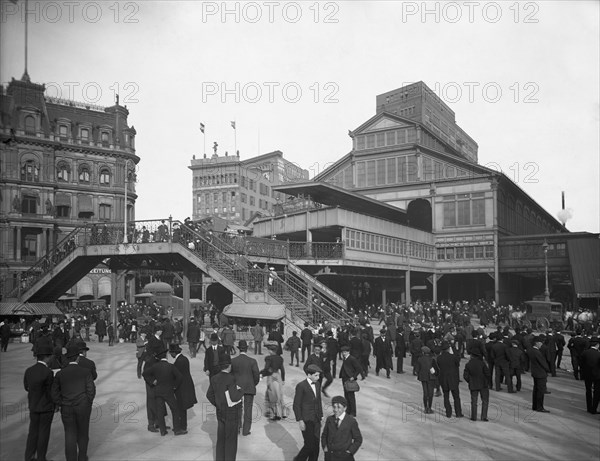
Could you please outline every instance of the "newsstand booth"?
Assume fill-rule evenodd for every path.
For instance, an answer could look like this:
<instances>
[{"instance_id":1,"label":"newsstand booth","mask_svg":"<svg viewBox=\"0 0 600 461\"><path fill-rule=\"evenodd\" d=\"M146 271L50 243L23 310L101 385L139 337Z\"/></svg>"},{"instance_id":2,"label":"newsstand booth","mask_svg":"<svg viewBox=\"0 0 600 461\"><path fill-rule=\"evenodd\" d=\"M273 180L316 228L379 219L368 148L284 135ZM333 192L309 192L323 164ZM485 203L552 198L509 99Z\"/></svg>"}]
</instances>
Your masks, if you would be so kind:
<instances>
[{"instance_id":1,"label":"newsstand booth","mask_svg":"<svg viewBox=\"0 0 600 461\"><path fill-rule=\"evenodd\" d=\"M232 303L226 306L223 310L223 315L227 317L229 323L233 328L236 335L236 348L239 340L244 339L248 342L249 348L253 347L253 338L250 329L259 320L265 331L265 340L268 332L278 327L285 316L285 306L280 304L252 303L238 302L240 303Z\"/></svg>"}]
</instances>

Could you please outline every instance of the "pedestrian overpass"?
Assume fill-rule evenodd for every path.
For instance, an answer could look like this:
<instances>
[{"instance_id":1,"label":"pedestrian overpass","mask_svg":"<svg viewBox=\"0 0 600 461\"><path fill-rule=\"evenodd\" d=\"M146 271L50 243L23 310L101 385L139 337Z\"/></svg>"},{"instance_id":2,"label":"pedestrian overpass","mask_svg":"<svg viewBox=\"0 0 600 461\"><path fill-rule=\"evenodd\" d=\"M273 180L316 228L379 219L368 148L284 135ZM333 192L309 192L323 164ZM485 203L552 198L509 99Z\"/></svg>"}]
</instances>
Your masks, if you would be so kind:
<instances>
[{"instance_id":1,"label":"pedestrian overpass","mask_svg":"<svg viewBox=\"0 0 600 461\"><path fill-rule=\"evenodd\" d=\"M174 220L135 221L126 226L122 223L88 224L77 227L52 250L21 275L19 283L6 298L22 302L50 302L55 301L100 263L107 264L115 278L119 273L144 267L183 273L184 301L184 323L186 328L190 314L188 274L200 270L232 292L235 305L241 304L256 312L262 306L283 306L285 310L285 324L303 328L305 321L314 326L325 321L337 323L352 319L347 310L346 300L297 266L289 260L285 242L221 233L217 233ZM260 268L258 263L283 267L283 271L269 271L268 267ZM114 282L112 300L116 299L116 284ZM116 307L113 301L113 319L116 320ZM162 226L168 226L168 230L158 229ZM332 254L336 249L327 249Z\"/></svg>"}]
</instances>

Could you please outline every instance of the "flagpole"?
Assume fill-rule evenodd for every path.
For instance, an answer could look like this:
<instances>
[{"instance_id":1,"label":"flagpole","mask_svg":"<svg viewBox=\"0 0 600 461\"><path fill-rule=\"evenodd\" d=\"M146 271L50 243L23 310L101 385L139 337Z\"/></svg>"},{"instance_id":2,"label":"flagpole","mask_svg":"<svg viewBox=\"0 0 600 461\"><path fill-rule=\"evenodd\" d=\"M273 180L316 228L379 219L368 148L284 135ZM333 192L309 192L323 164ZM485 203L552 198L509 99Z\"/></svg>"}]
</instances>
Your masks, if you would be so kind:
<instances>
[{"instance_id":1,"label":"flagpole","mask_svg":"<svg viewBox=\"0 0 600 461\"><path fill-rule=\"evenodd\" d=\"M25 74L23 74L28 76L28 0L25 0Z\"/></svg>"},{"instance_id":2,"label":"flagpole","mask_svg":"<svg viewBox=\"0 0 600 461\"><path fill-rule=\"evenodd\" d=\"M235 119L234 121L234 155L238 156L237 155L237 127Z\"/></svg>"}]
</instances>

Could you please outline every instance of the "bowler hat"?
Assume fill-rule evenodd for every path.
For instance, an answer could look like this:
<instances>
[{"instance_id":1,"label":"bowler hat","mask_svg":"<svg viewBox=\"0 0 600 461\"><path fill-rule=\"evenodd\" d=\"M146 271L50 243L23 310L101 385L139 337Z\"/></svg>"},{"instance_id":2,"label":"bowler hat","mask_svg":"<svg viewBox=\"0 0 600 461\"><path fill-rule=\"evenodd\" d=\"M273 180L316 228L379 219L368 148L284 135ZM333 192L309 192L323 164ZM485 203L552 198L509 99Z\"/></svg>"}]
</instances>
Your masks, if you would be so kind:
<instances>
[{"instance_id":1,"label":"bowler hat","mask_svg":"<svg viewBox=\"0 0 600 461\"><path fill-rule=\"evenodd\" d=\"M441 350L446 350L450 348L450 343L447 341L445 340L441 342Z\"/></svg>"},{"instance_id":2,"label":"bowler hat","mask_svg":"<svg viewBox=\"0 0 600 461\"><path fill-rule=\"evenodd\" d=\"M481 351L477 349L472 349L472 351L470 353L471 356L478 357L482 357Z\"/></svg>"},{"instance_id":3,"label":"bowler hat","mask_svg":"<svg viewBox=\"0 0 600 461\"><path fill-rule=\"evenodd\" d=\"M162 349L161 347L161 349L156 352L155 351L154 357L157 359L159 359L167 355L168 349Z\"/></svg>"},{"instance_id":4,"label":"bowler hat","mask_svg":"<svg viewBox=\"0 0 600 461\"><path fill-rule=\"evenodd\" d=\"M590 345L599 344L600 344L600 338L598 337L592 337L591 339L590 337L589 343Z\"/></svg>"},{"instance_id":5,"label":"bowler hat","mask_svg":"<svg viewBox=\"0 0 600 461\"><path fill-rule=\"evenodd\" d=\"M322 371L322 369L316 365L314 364L310 364L307 368L307 373L309 374L313 374L318 372L321 373Z\"/></svg>"},{"instance_id":6,"label":"bowler hat","mask_svg":"<svg viewBox=\"0 0 600 461\"><path fill-rule=\"evenodd\" d=\"M218 334L216 333L212 333L210 336L210 341L213 342L218 342L219 340Z\"/></svg>"},{"instance_id":7,"label":"bowler hat","mask_svg":"<svg viewBox=\"0 0 600 461\"><path fill-rule=\"evenodd\" d=\"M227 366L231 364L231 358L229 354L224 354L221 358L220 356L219 365L220 366Z\"/></svg>"},{"instance_id":8,"label":"bowler hat","mask_svg":"<svg viewBox=\"0 0 600 461\"><path fill-rule=\"evenodd\" d=\"M156 332L159 331L163 331L163 325L161 323L157 323L154 327L154 331Z\"/></svg>"},{"instance_id":9,"label":"bowler hat","mask_svg":"<svg viewBox=\"0 0 600 461\"><path fill-rule=\"evenodd\" d=\"M66 352L65 356L68 358L73 358L79 356L80 350L79 346L77 345L71 345L66 348Z\"/></svg>"},{"instance_id":10,"label":"bowler hat","mask_svg":"<svg viewBox=\"0 0 600 461\"><path fill-rule=\"evenodd\" d=\"M341 352L347 351L351 351L350 350L349 346L342 346L340 350L341 350Z\"/></svg>"},{"instance_id":11,"label":"bowler hat","mask_svg":"<svg viewBox=\"0 0 600 461\"><path fill-rule=\"evenodd\" d=\"M80 342L77 342L77 346L78 346L80 351L88 351L89 349L89 347L87 347L86 342L82 341L78 341Z\"/></svg>"},{"instance_id":12,"label":"bowler hat","mask_svg":"<svg viewBox=\"0 0 600 461\"><path fill-rule=\"evenodd\" d=\"M541 334L534 338L534 342L539 342L543 343L544 342L546 338L545 335Z\"/></svg>"},{"instance_id":13,"label":"bowler hat","mask_svg":"<svg viewBox=\"0 0 600 461\"><path fill-rule=\"evenodd\" d=\"M248 349L248 345L246 341L247 340L241 339L238 344L238 349L239 347L240 351L247 351Z\"/></svg>"},{"instance_id":14,"label":"bowler hat","mask_svg":"<svg viewBox=\"0 0 600 461\"><path fill-rule=\"evenodd\" d=\"M345 407L347 407L347 403L346 399L342 396L337 395L339 396L334 396L331 401L332 405L336 404L340 404L344 406Z\"/></svg>"},{"instance_id":15,"label":"bowler hat","mask_svg":"<svg viewBox=\"0 0 600 461\"><path fill-rule=\"evenodd\" d=\"M169 353L178 353L182 351L182 350L179 344L173 343L172 342L169 346Z\"/></svg>"}]
</instances>

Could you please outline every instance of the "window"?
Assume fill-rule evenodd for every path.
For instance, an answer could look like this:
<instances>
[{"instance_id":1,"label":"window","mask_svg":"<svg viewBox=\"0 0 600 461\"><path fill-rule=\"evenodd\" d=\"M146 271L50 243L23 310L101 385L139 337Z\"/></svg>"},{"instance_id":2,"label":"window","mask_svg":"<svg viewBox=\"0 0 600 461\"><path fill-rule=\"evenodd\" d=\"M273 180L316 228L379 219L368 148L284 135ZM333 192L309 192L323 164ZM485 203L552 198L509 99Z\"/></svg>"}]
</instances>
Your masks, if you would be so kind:
<instances>
[{"instance_id":1,"label":"window","mask_svg":"<svg viewBox=\"0 0 600 461\"><path fill-rule=\"evenodd\" d=\"M39 168L33 160L27 160L23 165L21 169L21 180L25 181L34 182L39 182Z\"/></svg>"},{"instance_id":2,"label":"window","mask_svg":"<svg viewBox=\"0 0 600 461\"><path fill-rule=\"evenodd\" d=\"M472 194L472 225L485 225L485 200L483 192L482 194Z\"/></svg>"},{"instance_id":3,"label":"window","mask_svg":"<svg viewBox=\"0 0 600 461\"><path fill-rule=\"evenodd\" d=\"M55 209L57 219L58 218L69 218L70 216L70 208L69 206L57 205Z\"/></svg>"},{"instance_id":4,"label":"window","mask_svg":"<svg viewBox=\"0 0 600 461\"><path fill-rule=\"evenodd\" d=\"M250 196L249 205L251 206L255 206L255 198L254 196Z\"/></svg>"},{"instance_id":5,"label":"window","mask_svg":"<svg viewBox=\"0 0 600 461\"><path fill-rule=\"evenodd\" d=\"M469 198L469 194L465 195L459 195L457 203L457 225L462 226L469 225L471 222L470 203Z\"/></svg>"},{"instance_id":6,"label":"window","mask_svg":"<svg viewBox=\"0 0 600 461\"><path fill-rule=\"evenodd\" d=\"M79 176L79 182L88 183L90 182L90 173L88 167L83 167L80 169Z\"/></svg>"},{"instance_id":7,"label":"window","mask_svg":"<svg viewBox=\"0 0 600 461\"><path fill-rule=\"evenodd\" d=\"M110 204L100 204L99 207L99 219L102 220L110 220L111 218L111 208L112 208Z\"/></svg>"},{"instance_id":8,"label":"window","mask_svg":"<svg viewBox=\"0 0 600 461\"><path fill-rule=\"evenodd\" d=\"M68 140L68 127L65 125L59 125L59 136L62 141L64 141Z\"/></svg>"},{"instance_id":9,"label":"window","mask_svg":"<svg viewBox=\"0 0 600 461\"><path fill-rule=\"evenodd\" d=\"M243 203L247 203L247 195L245 193L241 193L241 202Z\"/></svg>"},{"instance_id":10,"label":"window","mask_svg":"<svg viewBox=\"0 0 600 461\"><path fill-rule=\"evenodd\" d=\"M23 236L21 252L21 257L23 261L35 261L37 258L37 235L33 234L26 234Z\"/></svg>"},{"instance_id":11,"label":"window","mask_svg":"<svg viewBox=\"0 0 600 461\"><path fill-rule=\"evenodd\" d=\"M111 171L106 168L105 168L100 171L100 185L110 185L111 180L111 176L110 172Z\"/></svg>"},{"instance_id":12,"label":"window","mask_svg":"<svg viewBox=\"0 0 600 461\"><path fill-rule=\"evenodd\" d=\"M227 213L227 207L223 207L223 213Z\"/></svg>"},{"instance_id":13,"label":"window","mask_svg":"<svg viewBox=\"0 0 600 461\"><path fill-rule=\"evenodd\" d=\"M59 181L68 182L69 180L69 168L67 164L63 163L62 163L58 165L57 170L57 180Z\"/></svg>"},{"instance_id":14,"label":"window","mask_svg":"<svg viewBox=\"0 0 600 461\"><path fill-rule=\"evenodd\" d=\"M456 226L456 202L454 202L454 196L450 197L444 197L443 210L443 218L444 216L443 226L446 227Z\"/></svg>"},{"instance_id":15,"label":"window","mask_svg":"<svg viewBox=\"0 0 600 461\"><path fill-rule=\"evenodd\" d=\"M102 132L101 135L101 142L103 147L109 147L109 133L107 132Z\"/></svg>"},{"instance_id":16,"label":"window","mask_svg":"<svg viewBox=\"0 0 600 461\"><path fill-rule=\"evenodd\" d=\"M33 196L24 195L22 201L21 205L21 209L22 213L32 214L36 214L37 212L37 197Z\"/></svg>"},{"instance_id":17,"label":"window","mask_svg":"<svg viewBox=\"0 0 600 461\"><path fill-rule=\"evenodd\" d=\"M81 141L87 144L88 142L89 144L89 129L87 128L82 128L80 133Z\"/></svg>"},{"instance_id":18,"label":"window","mask_svg":"<svg viewBox=\"0 0 600 461\"><path fill-rule=\"evenodd\" d=\"M24 118L25 129L25 134L28 135L35 135L36 133L35 120L34 116L30 115L29 115Z\"/></svg>"}]
</instances>

